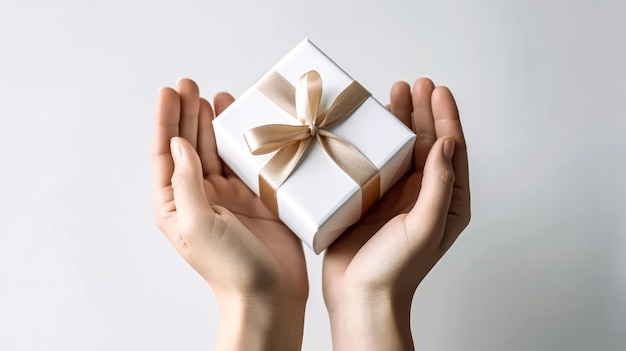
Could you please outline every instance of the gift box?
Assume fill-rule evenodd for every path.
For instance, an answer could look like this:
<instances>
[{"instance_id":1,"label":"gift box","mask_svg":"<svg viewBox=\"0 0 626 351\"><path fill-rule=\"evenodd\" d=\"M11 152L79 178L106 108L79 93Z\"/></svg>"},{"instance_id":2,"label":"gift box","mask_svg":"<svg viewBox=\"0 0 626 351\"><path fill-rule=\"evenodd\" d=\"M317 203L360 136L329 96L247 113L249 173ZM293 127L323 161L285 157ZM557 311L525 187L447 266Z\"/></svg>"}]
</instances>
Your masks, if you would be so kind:
<instances>
[{"instance_id":1,"label":"gift box","mask_svg":"<svg viewBox=\"0 0 626 351\"><path fill-rule=\"evenodd\" d=\"M415 134L372 97L368 92L307 39L299 44L213 121L218 153L223 160L241 179L289 228L318 255L363 215L410 167Z\"/></svg>"}]
</instances>

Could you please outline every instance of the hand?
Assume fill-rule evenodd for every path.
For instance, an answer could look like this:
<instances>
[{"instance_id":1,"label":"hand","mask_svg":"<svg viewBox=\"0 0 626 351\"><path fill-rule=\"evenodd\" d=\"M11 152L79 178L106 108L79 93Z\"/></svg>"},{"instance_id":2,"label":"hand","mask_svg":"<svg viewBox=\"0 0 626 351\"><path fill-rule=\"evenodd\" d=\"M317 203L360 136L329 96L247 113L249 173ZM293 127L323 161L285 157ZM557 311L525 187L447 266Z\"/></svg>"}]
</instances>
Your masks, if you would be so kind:
<instances>
[{"instance_id":1,"label":"hand","mask_svg":"<svg viewBox=\"0 0 626 351\"><path fill-rule=\"evenodd\" d=\"M301 242L293 233L270 213L253 192L223 164L218 155L212 125L213 109L207 101L200 98L197 85L189 79L179 80L176 90L164 87L159 93L154 129L152 152L156 221L160 229L178 252L209 284L215 293L221 312L217 349L299 349L301 345L305 304L308 296L308 282L305 261ZM214 100L217 115L235 100L229 95L221 92Z\"/></svg>"},{"instance_id":2,"label":"hand","mask_svg":"<svg viewBox=\"0 0 626 351\"><path fill-rule=\"evenodd\" d=\"M451 246L470 220L470 196L466 147L455 101L446 87L435 87L429 79L421 78L414 83L412 95L408 83L398 81L391 90L391 111L417 134L412 163L412 170L386 193L379 203L326 250L323 268L323 289L326 305L330 315L334 349L385 350L413 349L410 327L410 306L416 288L426 275Z\"/></svg>"}]
</instances>

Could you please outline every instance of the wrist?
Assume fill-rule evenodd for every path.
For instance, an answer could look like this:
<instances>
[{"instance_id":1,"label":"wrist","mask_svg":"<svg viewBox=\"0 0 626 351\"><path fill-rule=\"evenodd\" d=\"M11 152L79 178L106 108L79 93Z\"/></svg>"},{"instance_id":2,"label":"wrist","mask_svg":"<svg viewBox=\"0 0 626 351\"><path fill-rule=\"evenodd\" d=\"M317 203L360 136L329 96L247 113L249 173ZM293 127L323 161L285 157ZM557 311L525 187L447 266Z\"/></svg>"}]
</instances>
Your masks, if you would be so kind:
<instances>
[{"instance_id":1,"label":"wrist","mask_svg":"<svg viewBox=\"0 0 626 351\"><path fill-rule=\"evenodd\" d=\"M218 336L215 350L300 350L302 341L304 318L305 302L274 296L240 296L235 294L223 295L218 295L218 303L220 312Z\"/></svg>"},{"instance_id":2,"label":"wrist","mask_svg":"<svg viewBox=\"0 0 626 351\"><path fill-rule=\"evenodd\" d=\"M411 299L401 298L388 291L381 292L364 294L360 292L354 293L346 292L341 303L336 303L333 308L329 308L329 314L334 350L414 350L410 327L410 319Z\"/></svg>"}]
</instances>

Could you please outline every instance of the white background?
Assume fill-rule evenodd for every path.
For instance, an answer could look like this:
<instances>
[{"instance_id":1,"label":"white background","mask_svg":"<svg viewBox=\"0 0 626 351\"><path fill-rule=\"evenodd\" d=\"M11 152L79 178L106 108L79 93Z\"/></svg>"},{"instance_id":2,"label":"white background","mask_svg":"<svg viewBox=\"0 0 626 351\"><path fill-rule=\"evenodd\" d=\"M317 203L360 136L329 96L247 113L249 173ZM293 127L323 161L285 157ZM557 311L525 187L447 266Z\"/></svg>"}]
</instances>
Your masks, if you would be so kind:
<instances>
[{"instance_id":1,"label":"white background","mask_svg":"<svg viewBox=\"0 0 626 351\"><path fill-rule=\"evenodd\" d=\"M33 1L1 0L0 5L0 213L0 350L211 350L216 334L217 307L209 287L180 259L156 227L153 220L149 150L156 90L185 76L196 79L205 97L224 89L238 95L303 38L308 37L384 103L392 82L428 75L437 83L450 86L458 101L469 145L474 219L464 234L418 289L411 316L417 348L427 350L622 350L626 342L626 319L625 122L626 6L620 1L521 1L280 1ZM303 349L330 350L330 332L320 290L320 258L307 251L311 285Z\"/></svg>"}]
</instances>

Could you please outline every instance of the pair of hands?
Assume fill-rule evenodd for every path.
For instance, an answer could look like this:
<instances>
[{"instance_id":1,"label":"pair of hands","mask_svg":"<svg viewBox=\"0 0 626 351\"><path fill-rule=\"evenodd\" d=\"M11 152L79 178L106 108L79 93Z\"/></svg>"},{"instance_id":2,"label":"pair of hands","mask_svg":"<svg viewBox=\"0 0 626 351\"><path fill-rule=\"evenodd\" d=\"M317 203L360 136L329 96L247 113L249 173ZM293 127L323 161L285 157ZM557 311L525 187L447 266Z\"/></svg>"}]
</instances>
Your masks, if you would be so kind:
<instances>
[{"instance_id":1,"label":"pair of hands","mask_svg":"<svg viewBox=\"0 0 626 351\"><path fill-rule=\"evenodd\" d=\"M220 93L214 98L214 106L200 97L197 85L189 79L181 79L175 88L162 88L159 92L155 121L152 151L156 219L159 227L179 253L212 287L220 307L220 329L218 333L217 349L299 349L301 345L305 306L308 295L308 281L302 244L296 236L267 210L260 200L218 157L211 121L235 100L230 94ZM412 91L406 82L398 82L392 87L390 111L417 134L411 170L357 223L344 233L325 253L323 265L323 294L330 317L334 349L356 348L360 350L388 350L413 348L410 327L410 304L416 288L430 270L449 248L470 221L470 197L466 147L456 105L448 88L434 86L430 79L422 78L414 83Z\"/></svg>"}]
</instances>

